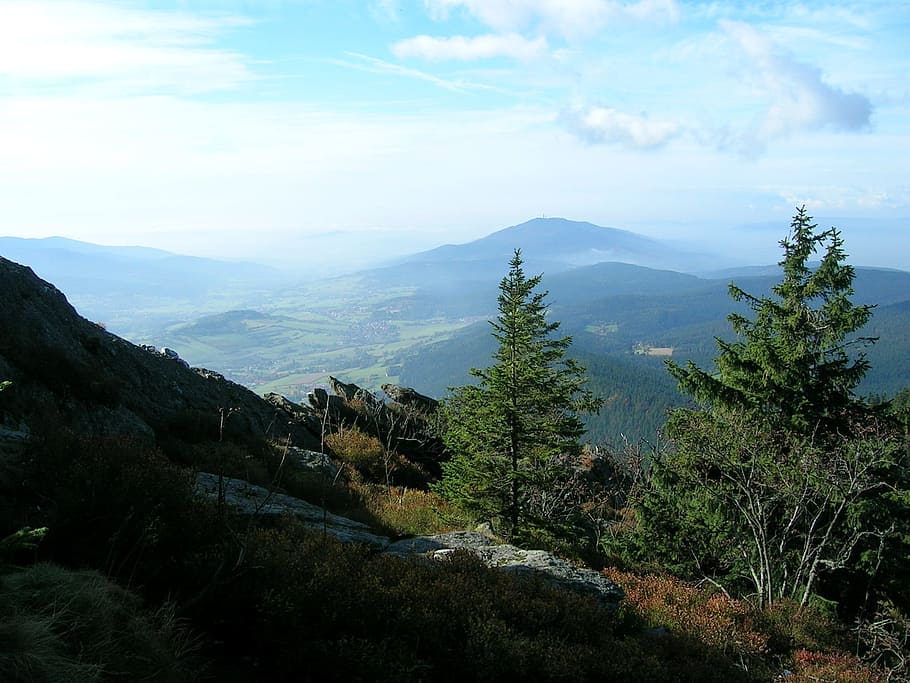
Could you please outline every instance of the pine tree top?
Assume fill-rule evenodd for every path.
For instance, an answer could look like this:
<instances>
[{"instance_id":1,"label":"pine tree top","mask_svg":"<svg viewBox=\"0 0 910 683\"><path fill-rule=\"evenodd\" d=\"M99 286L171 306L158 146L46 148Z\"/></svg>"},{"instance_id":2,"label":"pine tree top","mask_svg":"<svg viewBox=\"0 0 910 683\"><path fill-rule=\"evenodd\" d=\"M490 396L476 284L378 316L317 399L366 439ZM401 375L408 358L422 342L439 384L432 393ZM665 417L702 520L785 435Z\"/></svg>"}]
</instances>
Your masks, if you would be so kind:
<instances>
[{"instance_id":1,"label":"pine tree top","mask_svg":"<svg viewBox=\"0 0 910 683\"><path fill-rule=\"evenodd\" d=\"M871 318L873 306L852 304L854 268L846 263L843 239L836 228L820 231L802 206L792 220L789 236L780 242L784 255L779 263L784 277L766 298L752 295L731 283L730 294L735 301L744 301L752 311L751 318L734 312L728 318L738 339L731 342L717 339L716 373L708 373L690 362L684 368L668 360L669 371L679 382L682 390L712 407L748 410L790 429L806 432L841 425L844 412L860 408L864 404L853 392L870 367L862 349L875 340L855 335ZM819 266L812 267L810 259L819 252L823 253Z\"/></svg>"}]
</instances>

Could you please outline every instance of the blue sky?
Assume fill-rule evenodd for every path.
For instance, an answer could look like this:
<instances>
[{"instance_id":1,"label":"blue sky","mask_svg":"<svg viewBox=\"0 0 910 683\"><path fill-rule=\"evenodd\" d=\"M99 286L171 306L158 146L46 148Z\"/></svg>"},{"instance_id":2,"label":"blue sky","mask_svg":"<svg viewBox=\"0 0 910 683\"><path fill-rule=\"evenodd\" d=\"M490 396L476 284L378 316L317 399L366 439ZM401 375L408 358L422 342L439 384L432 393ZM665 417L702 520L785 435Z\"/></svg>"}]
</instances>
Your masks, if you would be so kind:
<instances>
[{"instance_id":1,"label":"blue sky","mask_svg":"<svg viewBox=\"0 0 910 683\"><path fill-rule=\"evenodd\" d=\"M903 2L690 2L682 0L311 0L123 2L0 0L0 234L26 236L60 235L94 242L157 246L190 253L259 257L307 244L308 236L342 231L405 238L414 250L444 242L462 242L539 215L563 216L676 240L702 240L767 262L798 204L805 203L820 222L842 226L849 251L866 263L910 267L910 4Z\"/></svg>"}]
</instances>

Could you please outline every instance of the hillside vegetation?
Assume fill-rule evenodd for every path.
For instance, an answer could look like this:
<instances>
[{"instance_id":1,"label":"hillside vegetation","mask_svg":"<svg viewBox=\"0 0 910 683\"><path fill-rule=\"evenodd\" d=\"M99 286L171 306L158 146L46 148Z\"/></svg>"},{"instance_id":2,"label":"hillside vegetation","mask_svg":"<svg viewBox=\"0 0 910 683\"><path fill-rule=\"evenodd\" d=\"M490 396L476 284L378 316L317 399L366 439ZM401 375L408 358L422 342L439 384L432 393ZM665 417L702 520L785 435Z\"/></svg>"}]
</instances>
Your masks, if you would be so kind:
<instances>
[{"instance_id":1,"label":"hillside vegetation","mask_svg":"<svg viewBox=\"0 0 910 683\"><path fill-rule=\"evenodd\" d=\"M273 394L267 400L215 373L191 368L173 353L137 347L77 315L60 292L23 267L0 258L0 677L11 681L217 680L222 681L424 680L639 681L909 681L907 558L910 530L906 393L874 406L863 399L863 377L874 369L874 349L861 342L870 325L897 331L906 300L888 290L897 274L876 271L860 290L863 273L847 266L837 231L820 231L799 213L776 276L741 281L721 312L721 283L662 271L648 294L649 271L622 265L632 291L562 303L545 275L501 282L497 326L461 318L469 336L440 330L432 346L417 328L397 325L400 346L388 353L403 377L410 362L434 377L431 353L448 350L464 381L446 402L385 382L386 401L367 388L330 378L331 393L318 388L297 403ZM626 596L618 603L536 570L488 567L484 555L511 542L550 553L549 567L564 558ZM290 313L247 309L191 323L201 335L289 324ZM366 333L387 334L381 323L406 309L409 294L399 289L394 304L379 291L356 311ZM414 554L387 550L471 528L482 529L487 545ZM696 353L672 355L671 378L659 357L634 352L635 345L684 349L686 332ZM640 425L660 425L667 405L676 406L664 436L648 439ZM671 307L668 286L702 302L694 310ZM612 426L601 434L584 412L597 406ZM650 325L679 332L678 339L639 336ZM873 311L862 291L882 293L882 305ZM704 340L699 331L717 326L720 341Z\"/></svg>"}]
</instances>

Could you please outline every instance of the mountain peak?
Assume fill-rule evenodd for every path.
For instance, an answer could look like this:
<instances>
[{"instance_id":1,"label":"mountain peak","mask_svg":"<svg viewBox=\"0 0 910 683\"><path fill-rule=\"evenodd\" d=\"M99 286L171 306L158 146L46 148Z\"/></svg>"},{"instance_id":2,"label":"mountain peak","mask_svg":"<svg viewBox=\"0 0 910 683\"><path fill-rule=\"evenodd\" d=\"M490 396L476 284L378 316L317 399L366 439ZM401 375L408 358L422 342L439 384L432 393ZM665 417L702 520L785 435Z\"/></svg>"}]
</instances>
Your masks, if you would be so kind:
<instances>
[{"instance_id":1,"label":"mountain peak","mask_svg":"<svg viewBox=\"0 0 910 683\"><path fill-rule=\"evenodd\" d=\"M568 238L574 241L587 240L593 240L601 246L607 240L622 240L640 243L648 242L654 245L658 244L655 240L629 231L610 227L599 226L589 222L571 220L560 217L537 217L524 222L498 231L482 239L507 239L517 237L525 239L561 239Z\"/></svg>"},{"instance_id":2,"label":"mountain peak","mask_svg":"<svg viewBox=\"0 0 910 683\"><path fill-rule=\"evenodd\" d=\"M477 240L461 245L448 245L417 254L406 260L413 262L487 261L505 264L515 249L521 249L525 262L530 269L542 269L551 272L608 261L616 261L656 267L666 267L684 260L679 252L656 240L632 232L559 217L539 217L499 230Z\"/></svg>"}]
</instances>

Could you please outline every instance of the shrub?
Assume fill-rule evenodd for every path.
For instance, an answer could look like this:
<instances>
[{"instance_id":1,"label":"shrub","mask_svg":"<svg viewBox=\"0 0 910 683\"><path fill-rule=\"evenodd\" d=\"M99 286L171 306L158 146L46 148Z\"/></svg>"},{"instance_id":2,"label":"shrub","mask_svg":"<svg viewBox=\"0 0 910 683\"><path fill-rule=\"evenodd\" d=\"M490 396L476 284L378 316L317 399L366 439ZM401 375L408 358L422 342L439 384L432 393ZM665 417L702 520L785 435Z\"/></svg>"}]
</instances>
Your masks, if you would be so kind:
<instances>
[{"instance_id":1,"label":"shrub","mask_svg":"<svg viewBox=\"0 0 910 683\"><path fill-rule=\"evenodd\" d=\"M420 465L408 460L399 453L384 446L379 439L362 431L356 427L348 427L326 436L326 443L340 460L353 468L362 480L390 485L426 488L430 475Z\"/></svg>"},{"instance_id":2,"label":"shrub","mask_svg":"<svg viewBox=\"0 0 910 683\"><path fill-rule=\"evenodd\" d=\"M213 507L193 496L194 480L192 473L173 465L155 447L123 438L87 439L64 432L58 432L32 447L29 487L42 503L43 516L36 521L51 528L39 551L45 556L69 565L94 567L123 580L157 585L166 593L171 590L170 584L180 572L176 559L192 556L196 548L212 541Z\"/></svg>"},{"instance_id":3,"label":"shrub","mask_svg":"<svg viewBox=\"0 0 910 683\"><path fill-rule=\"evenodd\" d=\"M816 683L820 681L830 681L836 683L884 683L887 679L882 672L876 670L860 662L855 656L845 653L812 652L801 648L795 652L792 658L792 674L786 679L790 683Z\"/></svg>"},{"instance_id":4,"label":"shrub","mask_svg":"<svg viewBox=\"0 0 910 683\"><path fill-rule=\"evenodd\" d=\"M436 494L428 491L403 487L389 487L373 484L352 484L352 488L360 494L360 501L374 519L378 520L383 526L398 534L433 535L464 528L467 521L462 512Z\"/></svg>"},{"instance_id":5,"label":"shrub","mask_svg":"<svg viewBox=\"0 0 910 683\"><path fill-rule=\"evenodd\" d=\"M701 589L672 576L656 574L641 576L608 568L605 573L612 580L622 586L626 593L625 606L651 627L667 627L672 632L686 635L728 654L735 660L743 658L755 660L768 651L768 637L753 627L753 607L744 601L734 600L722 593Z\"/></svg>"},{"instance_id":6,"label":"shrub","mask_svg":"<svg viewBox=\"0 0 910 683\"><path fill-rule=\"evenodd\" d=\"M350 465L361 475L370 479L381 481L384 475L383 460L384 450L382 445L377 438L367 434L356 427L348 427L326 436L325 441L339 459Z\"/></svg>"}]
</instances>

